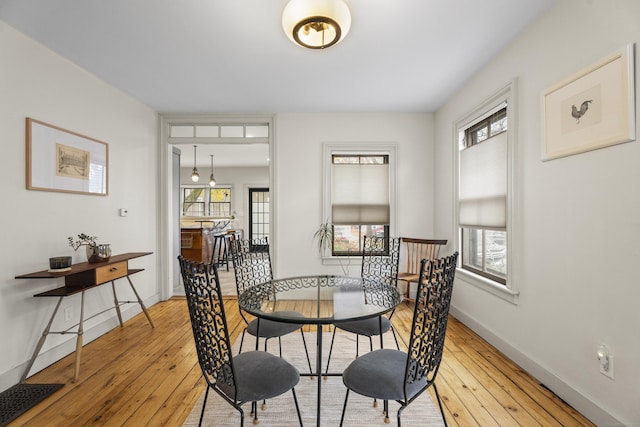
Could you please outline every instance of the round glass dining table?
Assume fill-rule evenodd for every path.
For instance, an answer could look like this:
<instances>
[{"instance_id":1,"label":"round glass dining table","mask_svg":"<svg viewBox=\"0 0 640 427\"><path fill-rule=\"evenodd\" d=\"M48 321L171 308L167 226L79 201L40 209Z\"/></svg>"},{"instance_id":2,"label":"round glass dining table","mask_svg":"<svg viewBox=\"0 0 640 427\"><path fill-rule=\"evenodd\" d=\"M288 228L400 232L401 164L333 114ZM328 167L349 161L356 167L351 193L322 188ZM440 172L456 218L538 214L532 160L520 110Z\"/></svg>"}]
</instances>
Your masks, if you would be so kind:
<instances>
[{"instance_id":1,"label":"round glass dining table","mask_svg":"<svg viewBox=\"0 0 640 427\"><path fill-rule=\"evenodd\" d=\"M291 323L317 325L316 372L308 375L318 376L317 399L317 426L320 426L322 359L322 326L324 325L376 317L391 311L401 302L402 298L397 288L383 282L355 277L323 275L277 279L253 286L238 296L238 303L241 309L261 319ZM340 373L323 375L342 375ZM382 334L380 339L382 347Z\"/></svg>"}]
</instances>

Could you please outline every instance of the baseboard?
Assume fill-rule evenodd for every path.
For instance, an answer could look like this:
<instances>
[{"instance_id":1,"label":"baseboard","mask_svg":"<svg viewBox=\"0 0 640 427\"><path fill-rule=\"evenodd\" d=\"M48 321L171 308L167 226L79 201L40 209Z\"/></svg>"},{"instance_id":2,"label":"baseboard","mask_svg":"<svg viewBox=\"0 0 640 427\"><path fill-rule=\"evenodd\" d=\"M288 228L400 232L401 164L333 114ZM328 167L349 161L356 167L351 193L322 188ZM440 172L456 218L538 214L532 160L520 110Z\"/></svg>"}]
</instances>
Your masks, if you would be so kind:
<instances>
[{"instance_id":1,"label":"baseboard","mask_svg":"<svg viewBox=\"0 0 640 427\"><path fill-rule=\"evenodd\" d=\"M28 375L31 376L67 356L75 351L76 339L76 334L69 334L69 338L47 349L47 341L45 341L45 349L39 353ZM97 317L85 323L83 334L83 346L98 338L117 327L119 327L119 321L115 310L105 313L101 319L96 322ZM29 349L29 354L25 354L25 360L17 366L1 374L0 375L0 392L18 383L32 355L34 348ZM121 307L123 323L142 312L141 307L137 304L128 304ZM144 301L146 307L150 307L160 301L159 294L157 294ZM36 333L40 334L45 325L39 325ZM73 377L73 371L69 371L69 382Z\"/></svg>"},{"instance_id":2,"label":"baseboard","mask_svg":"<svg viewBox=\"0 0 640 427\"><path fill-rule=\"evenodd\" d=\"M472 330L518 365L525 371L531 375L579 412L598 426L623 426L625 425L585 395L539 364L495 334L481 323L452 305L450 309L450 314Z\"/></svg>"}]
</instances>

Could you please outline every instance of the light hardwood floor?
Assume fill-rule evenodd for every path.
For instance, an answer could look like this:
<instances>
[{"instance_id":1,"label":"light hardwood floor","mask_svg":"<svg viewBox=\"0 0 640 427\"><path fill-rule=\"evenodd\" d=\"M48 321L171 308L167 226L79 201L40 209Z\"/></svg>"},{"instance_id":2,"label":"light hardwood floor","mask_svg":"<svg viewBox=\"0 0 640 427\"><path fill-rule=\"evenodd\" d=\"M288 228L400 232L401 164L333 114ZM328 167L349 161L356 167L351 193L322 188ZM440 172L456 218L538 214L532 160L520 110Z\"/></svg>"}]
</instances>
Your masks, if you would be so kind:
<instances>
[{"instance_id":1,"label":"light hardwood floor","mask_svg":"<svg viewBox=\"0 0 640 427\"><path fill-rule=\"evenodd\" d=\"M14 421L10 426L69 426L92 425L121 426L181 426L204 389L204 384L196 357L185 298L177 297L150 307L150 313L157 328L152 329L142 313L125 323L123 328L118 327L83 348L80 379L72 384L74 354L70 355L28 379L32 383L67 383L62 389ZM450 318L443 362L436 383L444 402L447 421L450 426L593 426L591 423L482 339L454 318ZM400 305L392 318L402 346L406 346L413 308L406 302ZM224 300L232 342L243 331L236 298L230 297Z\"/></svg>"}]
</instances>

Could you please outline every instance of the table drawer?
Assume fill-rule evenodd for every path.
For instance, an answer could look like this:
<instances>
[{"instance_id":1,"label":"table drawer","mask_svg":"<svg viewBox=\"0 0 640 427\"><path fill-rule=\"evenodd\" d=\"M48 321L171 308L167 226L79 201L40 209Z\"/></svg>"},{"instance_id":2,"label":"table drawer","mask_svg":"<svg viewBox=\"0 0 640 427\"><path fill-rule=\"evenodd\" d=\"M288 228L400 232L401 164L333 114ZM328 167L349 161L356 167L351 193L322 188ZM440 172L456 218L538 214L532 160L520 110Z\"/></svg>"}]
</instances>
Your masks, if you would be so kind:
<instances>
[{"instance_id":1,"label":"table drawer","mask_svg":"<svg viewBox=\"0 0 640 427\"><path fill-rule=\"evenodd\" d=\"M96 268L95 275L96 273L96 284L99 284L114 280L123 277L127 275L128 269L127 261L124 261L115 263L102 267Z\"/></svg>"}]
</instances>

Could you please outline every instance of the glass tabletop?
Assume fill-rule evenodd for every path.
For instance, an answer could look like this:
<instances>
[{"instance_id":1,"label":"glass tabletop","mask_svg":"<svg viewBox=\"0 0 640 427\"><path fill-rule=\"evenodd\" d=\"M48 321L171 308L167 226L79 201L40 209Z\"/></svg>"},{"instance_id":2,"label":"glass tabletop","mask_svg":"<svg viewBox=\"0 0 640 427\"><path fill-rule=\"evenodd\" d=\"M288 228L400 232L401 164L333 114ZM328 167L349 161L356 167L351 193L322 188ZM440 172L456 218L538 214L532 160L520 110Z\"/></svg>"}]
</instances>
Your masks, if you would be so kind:
<instances>
[{"instance_id":1,"label":"glass tabletop","mask_svg":"<svg viewBox=\"0 0 640 427\"><path fill-rule=\"evenodd\" d=\"M309 324L328 324L374 317L390 311L398 305L402 299L396 287L378 281L346 276L319 275L317 276L304 276L274 280L254 286L239 295L238 300L240 308L251 314L261 318L292 323Z\"/></svg>"}]
</instances>

